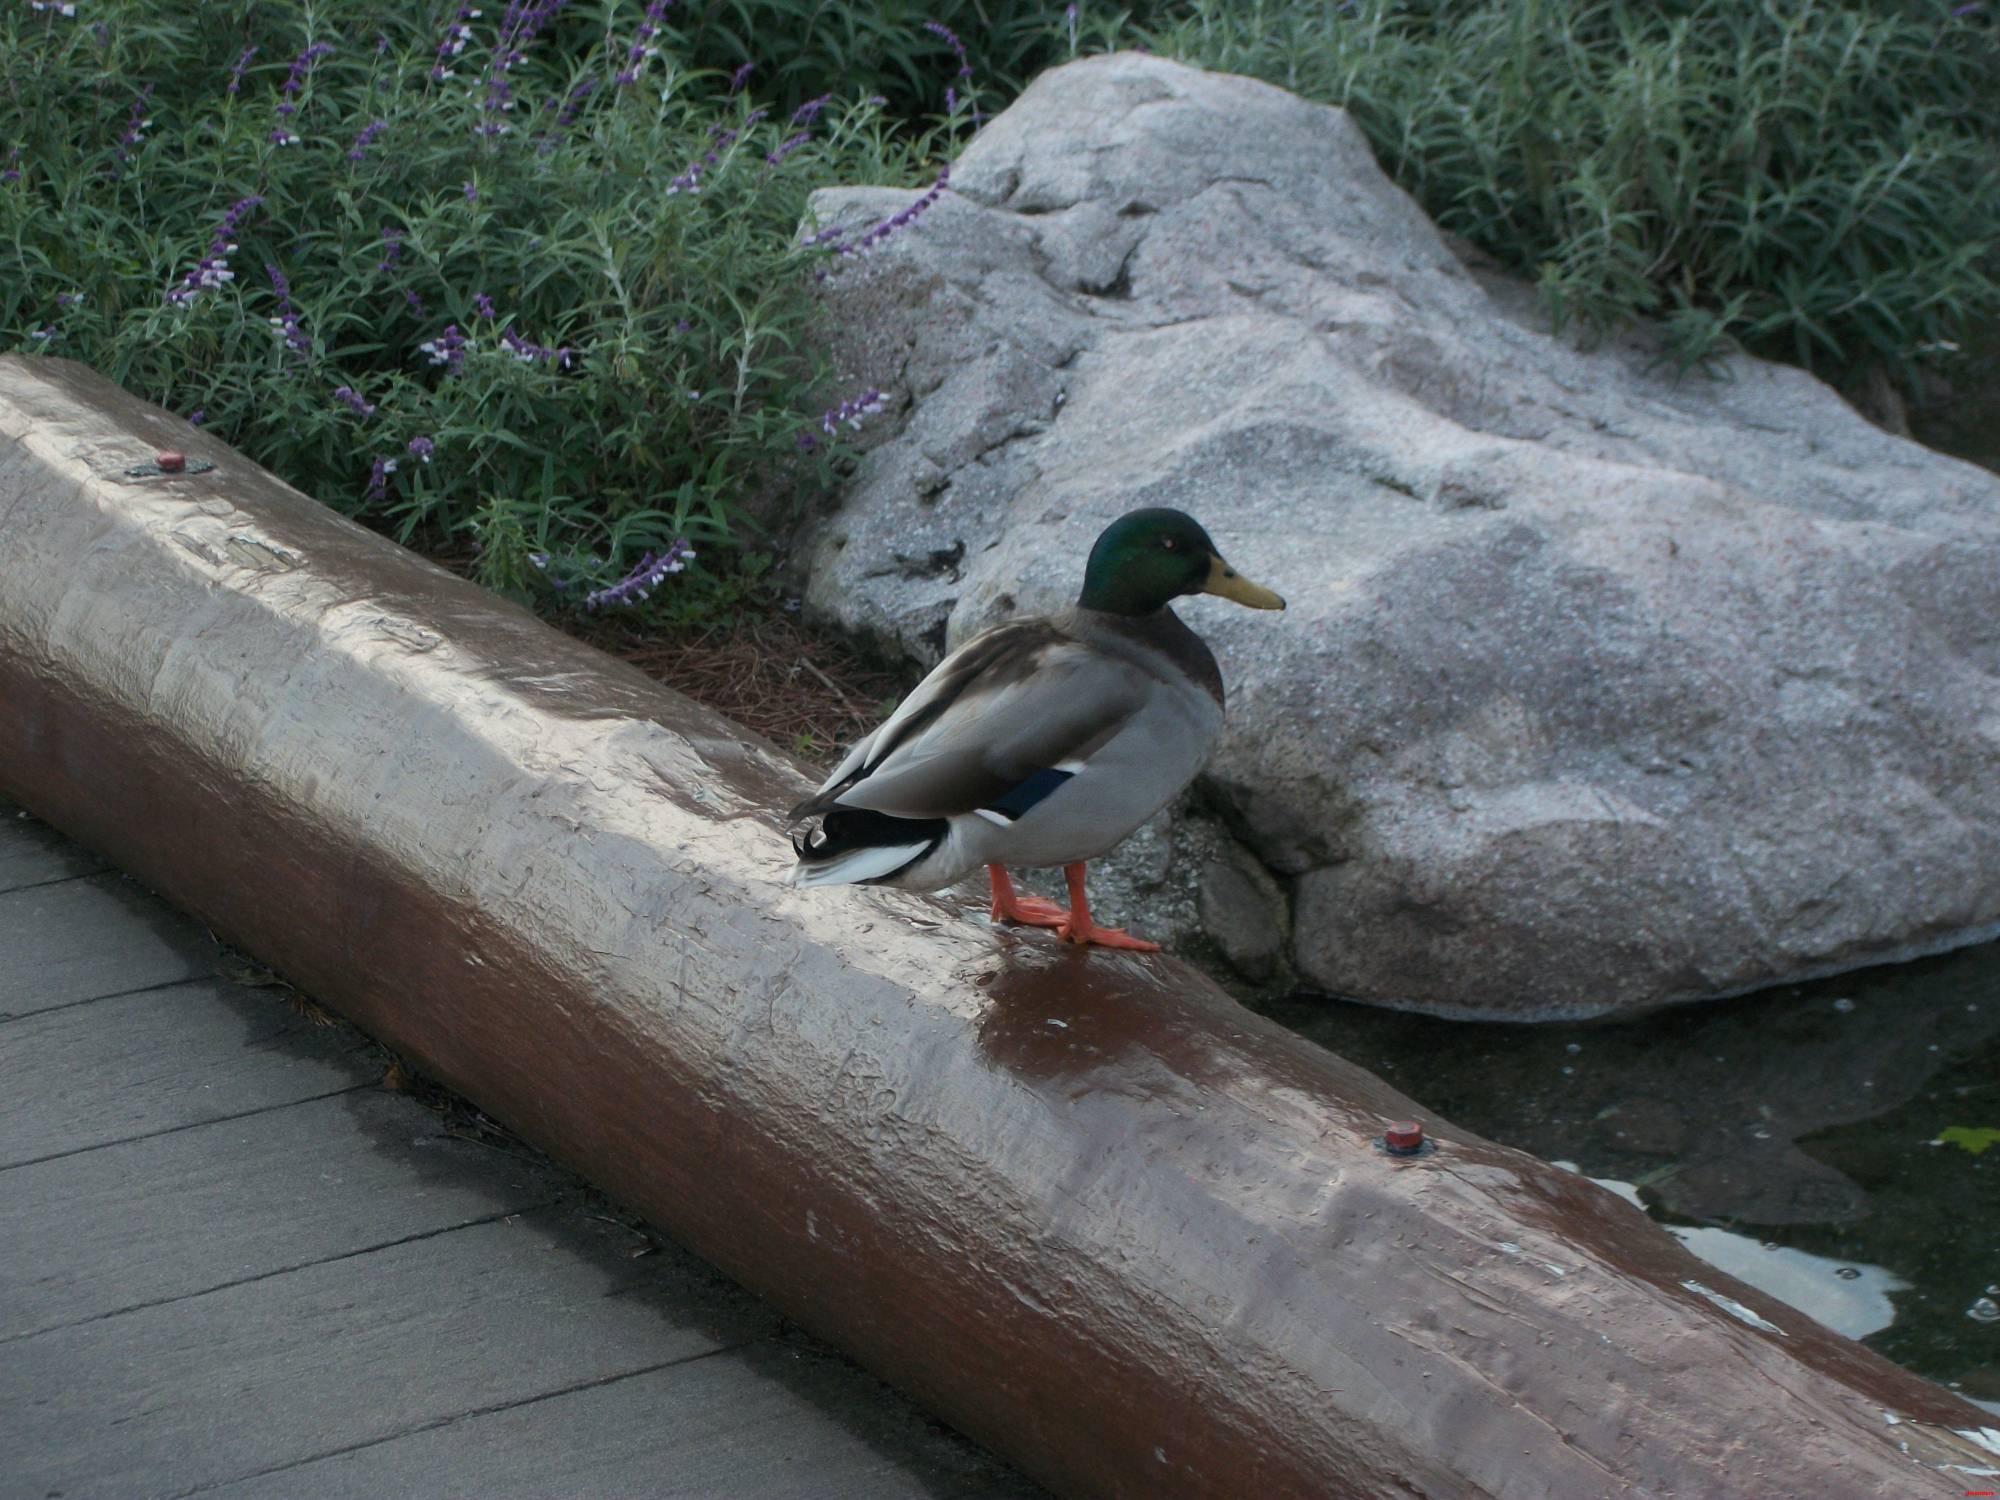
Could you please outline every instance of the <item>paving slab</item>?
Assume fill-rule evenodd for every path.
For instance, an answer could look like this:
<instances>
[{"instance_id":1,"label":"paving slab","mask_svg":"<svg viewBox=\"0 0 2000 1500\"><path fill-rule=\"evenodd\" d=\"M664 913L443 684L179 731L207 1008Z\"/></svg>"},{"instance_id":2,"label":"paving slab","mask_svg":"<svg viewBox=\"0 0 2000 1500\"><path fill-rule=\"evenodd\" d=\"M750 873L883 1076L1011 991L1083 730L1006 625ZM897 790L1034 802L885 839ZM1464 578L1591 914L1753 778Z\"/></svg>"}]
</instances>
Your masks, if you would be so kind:
<instances>
[{"instance_id":1,"label":"paving slab","mask_svg":"<svg viewBox=\"0 0 2000 1500\"><path fill-rule=\"evenodd\" d=\"M0 892L0 1023L60 1006L206 976L214 972L216 944L200 924L165 907L128 877L114 871ZM19 845L15 820L7 819L9 841Z\"/></svg>"},{"instance_id":2,"label":"paving slab","mask_svg":"<svg viewBox=\"0 0 2000 1500\"><path fill-rule=\"evenodd\" d=\"M380 1443L265 1474L208 1492L213 1500L376 1500L399 1491L411 1473L449 1476L437 1495L461 1500L543 1500L581 1496L645 1496L652 1500L705 1500L741 1496L831 1500L919 1500L923 1497L973 1496L1027 1500L1040 1490L970 1453L942 1452L922 1464L909 1461L912 1446L942 1448L923 1420L878 1388L857 1388L846 1368L789 1348L781 1341L763 1341L690 1362L491 1412L478 1413ZM551 1429L571 1439L559 1447L548 1442Z\"/></svg>"},{"instance_id":3,"label":"paving slab","mask_svg":"<svg viewBox=\"0 0 2000 1500\"><path fill-rule=\"evenodd\" d=\"M15 1341L0 1364L0 1409L13 1412L14 1492L82 1491L132 1495L185 1492L446 1420L671 1365L725 1346L645 1282L620 1287L607 1260L578 1258L570 1228L544 1211L466 1226L171 1302L143 1307Z\"/></svg>"},{"instance_id":4,"label":"paving slab","mask_svg":"<svg viewBox=\"0 0 2000 1500\"><path fill-rule=\"evenodd\" d=\"M697 1258L659 1240L587 1186L445 1096L383 1088L386 1053L279 985L245 984L205 931L17 809L0 801L0 1500L128 1500L137 1496L697 1496L850 1500L1038 1500L1041 1489L801 1332Z\"/></svg>"},{"instance_id":5,"label":"paving slab","mask_svg":"<svg viewBox=\"0 0 2000 1500\"><path fill-rule=\"evenodd\" d=\"M326 1026L269 993L202 979L45 1011L7 1022L1 1046L10 1075L121 1080L116 1089L0 1090L0 1169L314 1098L380 1077L373 1049L348 1028Z\"/></svg>"},{"instance_id":6,"label":"paving slab","mask_svg":"<svg viewBox=\"0 0 2000 1500\"><path fill-rule=\"evenodd\" d=\"M101 872L107 868L104 861L22 810L0 798L0 893Z\"/></svg>"},{"instance_id":7,"label":"paving slab","mask_svg":"<svg viewBox=\"0 0 2000 1500\"><path fill-rule=\"evenodd\" d=\"M534 1207L557 1196L556 1180L547 1170L452 1136L435 1116L402 1098L363 1086L318 1099L0 1171L0 1340L205 1292Z\"/></svg>"}]
</instances>

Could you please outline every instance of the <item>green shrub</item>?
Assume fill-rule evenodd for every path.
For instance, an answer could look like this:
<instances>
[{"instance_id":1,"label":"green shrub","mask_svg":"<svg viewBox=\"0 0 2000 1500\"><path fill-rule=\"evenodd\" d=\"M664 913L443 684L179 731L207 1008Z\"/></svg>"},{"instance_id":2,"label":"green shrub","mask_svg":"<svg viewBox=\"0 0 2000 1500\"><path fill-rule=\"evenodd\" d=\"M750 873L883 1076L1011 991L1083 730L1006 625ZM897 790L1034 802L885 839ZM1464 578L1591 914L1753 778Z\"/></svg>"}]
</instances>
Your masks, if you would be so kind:
<instances>
[{"instance_id":1,"label":"green shrub","mask_svg":"<svg viewBox=\"0 0 2000 1500\"><path fill-rule=\"evenodd\" d=\"M647 0L531 0L464 21L452 3L127 0L0 8L0 348L68 354L207 426L309 492L440 554L475 554L481 579L512 593L574 602L684 538L706 555L828 482L840 457L827 409L868 393L829 389L809 335L825 250L794 239L809 191L828 182L915 183L1041 64L1132 38L1207 66L1249 73L1352 109L1386 166L1443 224L1540 279L1556 317L1600 330L1639 313L1664 319L1684 363L1738 343L1841 376L1879 363L1906 372L2000 312L1999 46L1984 10L1888 0L1749 6L1730 0L1310 0L1284 5L1198 0L1147 31L1152 11L1005 1L717 0L685 9ZM706 571L671 596L696 614L734 584ZM226 220L229 279L193 286ZM464 50L438 54L463 23Z\"/></svg>"},{"instance_id":2,"label":"green shrub","mask_svg":"<svg viewBox=\"0 0 2000 1500\"><path fill-rule=\"evenodd\" d=\"M1198 0L1148 39L1154 48L1215 69L1245 73L1350 109L1388 171L1444 226L1539 280L1555 319L1600 331L1638 314L1664 319L1680 363L1702 362L1735 343L1845 379L1880 364L1905 377L2000 309L2000 47L1989 6L1857 0L1354 0L1264 4Z\"/></svg>"},{"instance_id":3,"label":"green shrub","mask_svg":"<svg viewBox=\"0 0 2000 1500\"><path fill-rule=\"evenodd\" d=\"M1034 73L1063 58L1063 5L1040 0L765 0L714 0L691 11L682 41L690 64L724 71L750 61L759 87L787 106L832 90L857 97L880 94L893 118L913 121L948 113L947 89L970 115L973 105L987 113L1004 107ZM941 26L966 49L965 76L951 41L933 29Z\"/></svg>"},{"instance_id":4,"label":"green shrub","mask_svg":"<svg viewBox=\"0 0 2000 1500\"><path fill-rule=\"evenodd\" d=\"M835 455L820 414L837 399L809 351L813 272L828 251L794 242L808 192L827 182L918 182L932 141L922 128L895 130L876 104L830 101L809 121L755 110L755 89L681 67L673 33L647 39L661 55L633 56L647 12L639 1L486 6L458 55L439 58L459 7L328 0L304 6L135 0L62 14L14 3L0 14L0 348L70 355L215 431L311 494L442 553L476 553L479 577L510 592L576 600L683 537L703 552L742 530L745 497L823 482ZM198 284L218 245L228 266Z\"/></svg>"}]
</instances>

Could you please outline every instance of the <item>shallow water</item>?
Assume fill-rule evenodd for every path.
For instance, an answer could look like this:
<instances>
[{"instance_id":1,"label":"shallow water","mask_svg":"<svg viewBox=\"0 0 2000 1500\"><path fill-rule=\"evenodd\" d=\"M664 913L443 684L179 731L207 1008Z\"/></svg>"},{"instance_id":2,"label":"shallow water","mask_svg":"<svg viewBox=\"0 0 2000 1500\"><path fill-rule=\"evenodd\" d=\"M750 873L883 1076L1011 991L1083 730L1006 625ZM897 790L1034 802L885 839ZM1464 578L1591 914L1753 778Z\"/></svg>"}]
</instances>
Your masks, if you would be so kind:
<instances>
[{"instance_id":1,"label":"shallow water","mask_svg":"<svg viewBox=\"0 0 2000 1500\"><path fill-rule=\"evenodd\" d=\"M1276 1018L1391 1081L1438 1115L1626 1190L1702 1257L1896 1360L2000 1411L2000 943L1953 954L1711 1004L1681 1006L1630 1022L1531 1026L1450 1022L1302 995L1265 1007Z\"/></svg>"}]
</instances>

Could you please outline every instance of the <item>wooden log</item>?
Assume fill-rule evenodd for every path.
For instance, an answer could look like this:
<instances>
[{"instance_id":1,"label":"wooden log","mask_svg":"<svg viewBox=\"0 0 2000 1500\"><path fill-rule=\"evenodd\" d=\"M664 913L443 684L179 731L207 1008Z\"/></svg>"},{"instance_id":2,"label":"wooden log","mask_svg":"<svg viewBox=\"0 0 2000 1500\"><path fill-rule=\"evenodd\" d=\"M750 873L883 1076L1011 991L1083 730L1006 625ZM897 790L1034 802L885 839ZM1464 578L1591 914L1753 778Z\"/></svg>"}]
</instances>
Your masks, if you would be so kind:
<instances>
[{"instance_id":1,"label":"wooden log","mask_svg":"<svg viewBox=\"0 0 2000 1500\"><path fill-rule=\"evenodd\" d=\"M1381 1081L1241 1008L1178 962L1058 948L1047 933L999 934L943 902L861 890L791 892L779 817L805 782L790 761L735 726L321 507L202 433L62 360L0 360L0 789L140 877L955 1423L1069 1494L1116 1496L1960 1495L2000 1454L1981 1411L1697 1261L1636 1211L1583 1179L1432 1120L1433 1154L1397 1159L1376 1146L1386 1124L1421 1111ZM129 475L170 446L190 460L177 475Z\"/></svg>"}]
</instances>

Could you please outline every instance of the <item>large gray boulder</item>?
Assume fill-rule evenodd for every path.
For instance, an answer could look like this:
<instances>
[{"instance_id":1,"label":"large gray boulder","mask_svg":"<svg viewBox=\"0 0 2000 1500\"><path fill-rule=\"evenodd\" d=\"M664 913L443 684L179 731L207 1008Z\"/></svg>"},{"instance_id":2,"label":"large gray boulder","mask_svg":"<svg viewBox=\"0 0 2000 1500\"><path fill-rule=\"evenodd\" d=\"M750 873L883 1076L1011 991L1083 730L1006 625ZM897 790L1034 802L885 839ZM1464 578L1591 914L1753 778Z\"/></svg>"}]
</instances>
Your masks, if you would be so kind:
<instances>
[{"instance_id":1,"label":"large gray boulder","mask_svg":"<svg viewBox=\"0 0 2000 1500\"><path fill-rule=\"evenodd\" d=\"M2000 919L2000 478L1876 430L1809 374L1747 358L1676 381L1639 334L1589 353L1548 334L1523 287L1469 272L1414 203L1385 179L1347 116L1253 81L1122 54L1050 71L970 144L936 207L827 278L844 372L893 395L837 511L804 538L810 609L922 660L1002 616L1066 604L1099 527L1134 506L1175 505L1201 518L1235 565L1292 601L1283 617L1195 600L1183 612L1215 646L1231 688L1230 733L1194 806L1165 828L1195 827L1174 910L1242 913L1259 888L1229 841L1245 842L1290 895L1245 950L1256 969L1280 941L1305 980L1337 994L1447 1014L1543 1019L1619 1013L1938 950L1994 933ZM908 203L906 192L843 188L814 200L819 222L864 225Z\"/></svg>"}]
</instances>

